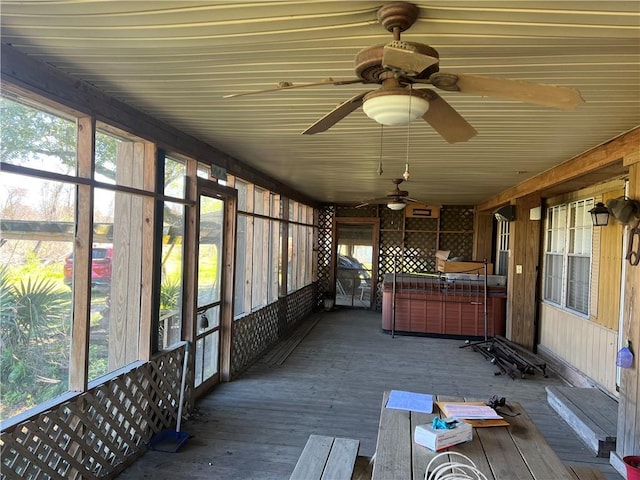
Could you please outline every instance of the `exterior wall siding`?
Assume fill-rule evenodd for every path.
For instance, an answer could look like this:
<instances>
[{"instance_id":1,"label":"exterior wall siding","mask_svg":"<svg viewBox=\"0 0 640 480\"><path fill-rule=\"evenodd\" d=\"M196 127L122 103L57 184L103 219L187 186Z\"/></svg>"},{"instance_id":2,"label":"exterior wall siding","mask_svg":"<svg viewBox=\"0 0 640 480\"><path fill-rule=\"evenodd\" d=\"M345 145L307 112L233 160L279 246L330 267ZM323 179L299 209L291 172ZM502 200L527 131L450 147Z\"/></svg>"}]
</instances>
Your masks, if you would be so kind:
<instances>
[{"instance_id":1,"label":"exterior wall siding","mask_svg":"<svg viewBox=\"0 0 640 480\"><path fill-rule=\"evenodd\" d=\"M540 345L577 369L611 394L616 396L616 360L618 335L617 331L605 327L585 318L573 314L546 303L542 303L540 309Z\"/></svg>"}]
</instances>

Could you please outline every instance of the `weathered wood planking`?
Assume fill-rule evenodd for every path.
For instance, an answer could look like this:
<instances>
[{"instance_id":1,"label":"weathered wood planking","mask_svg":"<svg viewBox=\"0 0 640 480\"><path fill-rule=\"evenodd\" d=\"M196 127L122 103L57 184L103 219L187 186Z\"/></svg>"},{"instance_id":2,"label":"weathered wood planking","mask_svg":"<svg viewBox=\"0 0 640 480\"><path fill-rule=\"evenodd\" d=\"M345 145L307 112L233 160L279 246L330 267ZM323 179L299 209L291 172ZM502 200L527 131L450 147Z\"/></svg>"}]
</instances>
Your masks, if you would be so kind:
<instances>
[{"instance_id":1,"label":"weathered wood planking","mask_svg":"<svg viewBox=\"0 0 640 480\"><path fill-rule=\"evenodd\" d=\"M333 438L327 436L311 435L308 440L290 477L290 480L303 480L320 479L324 470L333 442Z\"/></svg>"},{"instance_id":2,"label":"weathered wood planking","mask_svg":"<svg viewBox=\"0 0 640 480\"><path fill-rule=\"evenodd\" d=\"M376 458L374 462L372 479L387 479L392 478L400 480L412 478L412 445L413 439L407 434L411 427L410 412L390 409L385 407L389 394L385 391L383 402L383 406L380 416L380 422L376 450Z\"/></svg>"},{"instance_id":3,"label":"weathered wood planking","mask_svg":"<svg viewBox=\"0 0 640 480\"><path fill-rule=\"evenodd\" d=\"M466 455L489 479L500 480L539 480L558 479L571 480L571 475L562 462L539 432L521 405L516 402L510 402L510 411L516 417L508 417L509 427L488 427L474 428L474 438L472 442L453 446L451 450ZM436 415L442 415L434 405L435 413L429 415L406 411L385 408L389 393L385 391L380 419L376 456L372 478L376 480L391 478L405 478L418 480L424 478L426 467L436 453L413 442L413 432L416 424L427 423ZM438 401L460 401L465 399L439 395ZM407 450L411 458L411 472L407 472ZM477 399L466 398L466 400L477 401Z\"/></svg>"},{"instance_id":4,"label":"weathered wood planking","mask_svg":"<svg viewBox=\"0 0 640 480\"><path fill-rule=\"evenodd\" d=\"M560 415L592 449L599 456L608 457L611 450L615 448L617 429L617 419L618 403L598 389L591 388L558 387L550 386L547 390L549 403Z\"/></svg>"},{"instance_id":5,"label":"weathered wood planking","mask_svg":"<svg viewBox=\"0 0 640 480\"><path fill-rule=\"evenodd\" d=\"M289 480L350 480L353 473L359 446L359 440L333 437L311 434L301 454L291 475Z\"/></svg>"},{"instance_id":6,"label":"weathered wood planking","mask_svg":"<svg viewBox=\"0 0 640 480\"><path fill-rule=\"evenodd\" d=\"M320 319L320 315L315 315L301 322L295 330L269 350L259 361L263 363L274 365L282 365L287 358L295 349L302 340L313 328Z\"/></svg>"},{"instance_id":7,"label":"weathered wood planking","mask_svg":"<svg viewBox=\"0 0 640 480\"><path fill-rule=\"evenodd\" d=\"M359 447L359 441L354 439L342 438L335 438L332 447L325 469L322 475L322 480L350 480L353 473Z\"/></svg>"},{"instance_id":8,"label":"weathered wood planking","mask_svg":"<svg viewBox=\"0 0 640 480\"><path fill-rule=\"evenodd\" d=\"M494 367L468 348L460 349L462 340L404 336L391 337L380 332L380 312L344 309L320 314L322 318L279 368L256 362L233 382L220 384L197 404L196 414L182 425L193 436L178 455L168 455L149 452L119 476L119 480L190 478L194 480L256 478L277 480L289 477L310 434L355 438L360 441L360 455L372 456L374 452L384 390L399 389L425 393L438 392L452 396L486 400L493 394L504 396L510 401L520 402L553 449L564 462L599 468L609 480L621 480L607 459L595 457L546 402L545 385L565 385L552 371L547 379L539 375L523 381L494 376Z\"/></svg>"},{"instance_id":9,"label":"weathered wood planking","mask_svg":"<svg viewBox=\"0 0 640 480\"><path fill-rule=\"evenodd\" d=\"M516 416L507 418L510 424L509 432L518 448L522 452L527 452L525 459L531 471L535 472L535 480L543 480L551 478L562 479L569 479L571 478L563 463L547 442L535 425L527 413L520 404L513 404L513 414L520 413Z\"/></svg>"},{"instance_id":10,"label":"weathered wood planking","mask_svg":"<svg viewBox=\"0 0 640 480\"><path fill-rule=\"evenodd\" d=\"M567 467L571 475L574 480L606 480L603 474L596 469L589 467L579 467L572 465L568 465Z\"/></svg>"}]
</instances>

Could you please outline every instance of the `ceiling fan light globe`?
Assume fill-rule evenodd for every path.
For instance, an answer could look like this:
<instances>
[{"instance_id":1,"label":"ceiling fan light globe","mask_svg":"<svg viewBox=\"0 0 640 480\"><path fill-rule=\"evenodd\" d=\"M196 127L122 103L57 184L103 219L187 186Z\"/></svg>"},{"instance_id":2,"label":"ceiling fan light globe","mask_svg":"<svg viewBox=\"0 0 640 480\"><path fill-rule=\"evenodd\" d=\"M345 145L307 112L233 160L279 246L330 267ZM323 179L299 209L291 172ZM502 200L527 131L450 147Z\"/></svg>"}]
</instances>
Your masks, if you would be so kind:
<instances>
[{"instance_id":1,"label":"ceiling fan light globe","mask_svg":"<svg viewBox=\"0 0 640 480\"><path fill-rule=\"evenodd\" d=\"M366 98L363 104L363 109L366 115L378 123L391 126L406 125L415 120L422 117L429 110L429 103L427 99L414 95L401 94L397 95L393 94L373 96L370 98Z\"/></svg>"},{"instance_id":2,"label":"ceiling fan light globe","mask_svg":"<svg viewBox=\"0 0 640 480\"><path fill-rule=\"evenodd\" d=\"M405 207L405 203L401 202L389 202L387 205L388 208L395 211L399 211L404 209Z\"/></svg>"}]
</instances>

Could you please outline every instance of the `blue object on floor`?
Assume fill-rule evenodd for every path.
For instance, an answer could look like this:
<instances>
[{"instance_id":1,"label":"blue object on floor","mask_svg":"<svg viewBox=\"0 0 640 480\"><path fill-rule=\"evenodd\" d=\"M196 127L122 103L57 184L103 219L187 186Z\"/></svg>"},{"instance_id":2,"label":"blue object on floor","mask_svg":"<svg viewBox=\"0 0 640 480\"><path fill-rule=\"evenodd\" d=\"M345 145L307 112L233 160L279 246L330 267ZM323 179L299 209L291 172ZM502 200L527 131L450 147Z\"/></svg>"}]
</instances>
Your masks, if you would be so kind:
<instances>
[{"instance_id":1,"label":"blue object on floor","mask_svg":"<svg viewBox=\"0 0 640 480\"><path fill-rule=\"evenodd\" d=\"M149 449L157 451L168 452L177 452L186 442L191 435L187 432L183 431L165 430L155 435L154 435L148 444Z\"/></svg>"}]
</instances>

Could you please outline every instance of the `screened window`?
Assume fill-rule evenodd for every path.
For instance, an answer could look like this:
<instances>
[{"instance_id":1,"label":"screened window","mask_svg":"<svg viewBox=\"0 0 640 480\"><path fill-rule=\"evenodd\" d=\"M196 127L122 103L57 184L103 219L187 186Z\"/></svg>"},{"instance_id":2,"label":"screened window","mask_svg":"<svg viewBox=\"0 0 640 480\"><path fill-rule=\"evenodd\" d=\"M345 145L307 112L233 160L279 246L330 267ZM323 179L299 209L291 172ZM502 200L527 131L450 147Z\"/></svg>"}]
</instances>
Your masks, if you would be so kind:
<instances>
[{"instance_id":1,"label":"screened window","mask_svg":"<svg viewBox=\"0 0 640 480\"><path fill-rule=\"evenodd\" d=\"M545 250L544 290L543 295L545 300L556 304L562 307L585 315L589 314L589 298L592 243L592 224L589 211L594 205L593 199L588 199L548 208L547 220Z\"/></svg>"},{"instance_id":2,"label":"screened window","mask_svg":"<svg viewBox=\"0 0 640 480\"><path fill-rule=\"evenodd\" d=\"M143 239L152 240L146 214L154 201L153 185L144 185L148 144L103 125L100 131L77 127L82 121L33 104L27 105L1 97L0 218L2 237L0 244L0 324L2 343L0 362L0 421L42 404L140 359L141 286L151 278L149 263L144 264ZM95 153L78 147L77 137L95 134L95 142L84 141L82 145L95 144ZM70 362L71 350L88 356L88 370L83 362Z\"/></svg>"},{"instance_id":3,"label":"screened window","mask_svg":"<svg viewBox=\"0 0 640 480\"><path fill-rule=\"evenodd\" d=\"M163 201L163 218L160 265L161 269L160 297L158 323L156 327L157 349L162 350L181 340L182 336L182 311L184 249L185 204L169 201ZM186 162L168 157L164 161L164 181L163 186L165 195L181 199L186 197L185 183L186 173Z\"/></svg>"},{"instance_id":4,"label":"screened window","mask_svg":"<svg viewBox=\"0 0 640 480\"><path fill-rule=\"evenodd\" d=\"M235 178L235 187L238 192L238 209L236 239L236 260L235 283L234 316L238 318L278 300L280 290L282 257L281 252L282 239L281 232L283 223L280 196L268 190Z\"/></svg>"},{"instance_id":5,"label":"screened window","mask_svg":"<svg viewBox=\"0 0 640 480\"><path fill-rule=\"evenodd\" d=\"M288 283L287 288L288 294L312 283L313 242L314 229L313 222L313 208L309 207L298 202L291 201L289 210L290 218L288 232L288 243L289 247L288 258Z\"/></svg>"}]
</instances>

